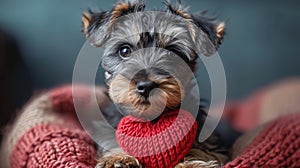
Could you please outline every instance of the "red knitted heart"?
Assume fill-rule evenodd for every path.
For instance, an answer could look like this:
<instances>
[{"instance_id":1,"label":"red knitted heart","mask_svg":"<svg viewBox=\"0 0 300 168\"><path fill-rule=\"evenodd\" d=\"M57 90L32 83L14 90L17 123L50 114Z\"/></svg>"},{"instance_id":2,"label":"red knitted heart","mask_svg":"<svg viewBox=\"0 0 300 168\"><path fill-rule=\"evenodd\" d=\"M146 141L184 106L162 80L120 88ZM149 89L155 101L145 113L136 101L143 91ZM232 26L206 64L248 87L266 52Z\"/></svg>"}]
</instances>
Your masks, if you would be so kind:
<instances>
[{"instance_id":1,"label":"red knitted heart","mask_svg":"<svg viewBox=\"0 0 300 168\"><path fill-rule=\"evenodd\" d=\"M144 167L149 168L168 168L173 167L183 159L186 155L191 147L196 135L197 127L197 123L194 118L190 113L183 110L178 110L170 112L163 113L158 120L158 121L153 124L150 121L144 122L140 119L131 116L127 116L122 119L118 126L116 133L117 142L122 149L131 156L135 156Z\"/></svg>"}]
</instances>

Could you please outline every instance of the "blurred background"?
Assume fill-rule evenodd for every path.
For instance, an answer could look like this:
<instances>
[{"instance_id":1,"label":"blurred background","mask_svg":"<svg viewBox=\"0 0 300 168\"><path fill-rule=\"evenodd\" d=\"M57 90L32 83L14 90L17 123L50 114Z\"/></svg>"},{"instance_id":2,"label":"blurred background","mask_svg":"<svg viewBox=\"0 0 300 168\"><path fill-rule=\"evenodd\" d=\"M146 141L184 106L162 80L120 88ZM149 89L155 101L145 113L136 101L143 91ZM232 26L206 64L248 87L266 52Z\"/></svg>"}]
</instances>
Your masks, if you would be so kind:
<instances>
[{"instance_id":1,"label":"blurred background","mask_svg":"<svg viewBox=\"0 0 300 168\"><path fill-rule=\"evenodd\" d=\"M71 83L74 64L78 53L85 42L85 38L81 32L81 14L83 9L91 8L110 9L114 1L94 0L20 0L0 0L0 75L1 81L0 86L0 127L11 118L12 114L24 104L34 94L59 85ZM184 4L189 5L191 12L209 10L221 19L226 21L227 33L224 42L219 51L226 73L228 87L227 94L229 100L237 100L249 95L257 89L279 80L300 75L300 48L299 44L300 34L299 10L300 1L288 0L284 1L276 0L268 0L264 1L256 0L249 1L243 0L217 0L201 1L182 0ZM209 80L205 69L200 62L197 76L200 83L201 94L205 99L210 97ZM162 8L162 1L146 1L148 9L155 8ZM98 84L103 84L102 74L100 69Z\"/></svg>"}]
</instances>

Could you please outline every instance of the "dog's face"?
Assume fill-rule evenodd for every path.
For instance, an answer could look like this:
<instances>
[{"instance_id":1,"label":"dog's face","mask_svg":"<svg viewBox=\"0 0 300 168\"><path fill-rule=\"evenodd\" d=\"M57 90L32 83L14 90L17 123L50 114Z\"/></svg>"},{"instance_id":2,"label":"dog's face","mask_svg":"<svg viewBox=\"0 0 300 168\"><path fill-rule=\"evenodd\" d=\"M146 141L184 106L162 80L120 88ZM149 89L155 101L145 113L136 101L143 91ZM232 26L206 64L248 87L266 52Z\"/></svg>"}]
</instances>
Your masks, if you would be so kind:
<instances>
[{"instance_id":1,"label":"dog's face","mask_svg":"<svg viewBox=\"0 0 300 168\"><path fill-rule=\"evenodd\" d=\"M145 7L144 3L137 1L134 2L118 3L111 11L107 11L96 13L86 11L83 15L83 22L84 32L90 42L95 46L99 46L104 47L104 54L102 58L102 66L106 72L106 81L109 87L109 94L112 100L121 108L123 112L139 117L147 119L153 119L160 115L162 112L177 108L180 104L185 94L185 88L193 77L193 72L195 71L196 61L198 54L210 55L215 52L223 37L224 31L224 23L217 24L199 14L191 15L185 12L179 7L173 7L166 1L167 11L144 11Z\"/></svg>"}]
</instances>

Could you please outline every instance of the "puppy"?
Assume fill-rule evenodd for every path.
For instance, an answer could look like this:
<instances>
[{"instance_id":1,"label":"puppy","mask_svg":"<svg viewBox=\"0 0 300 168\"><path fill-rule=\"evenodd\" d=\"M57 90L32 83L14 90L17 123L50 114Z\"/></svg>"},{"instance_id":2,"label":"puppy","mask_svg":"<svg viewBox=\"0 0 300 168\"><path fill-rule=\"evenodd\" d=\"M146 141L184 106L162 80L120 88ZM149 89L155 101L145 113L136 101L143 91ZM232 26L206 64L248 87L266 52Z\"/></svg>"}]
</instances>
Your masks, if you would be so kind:
<instances>
[{"instance_id":1,"label":"puppy","mask_svg":"<svg viewBox=\"0 0 300 168\"><path fill-rule=\"evenodd\" d=\"M166 113L171 110L179 109L183 100L189 99L190 104L199 105L199 100L189 95L194 73L196 69L197 59L200 54L207 56L213 55L217 50L223 39L225 31L225 26L223 22L218 22L213 19L208 18L202 13L189 14L182 7L180 1L174 6L168 1L163 1L167 10L154 10L146 11L144 2L138 0L131 2L119 2L109 11L93 12L91 11L83 12L82 23L83 21L83 31L86 37L91 44L96 47L104 47L104 52L102 59L102 66L105 71L106 81L109 91L108 91L110 99L123 114L128 114L154 122L162 113ZM227 151L222 145L222 141L218 134L214 134L204 142L200 143L197 137L192 148L182 162L175 167L219 167L227 161ZM105 151L101 151L101 156L96 167L142 167L137 159L124 153L121 149L116 148ZM201 107L196 116L199 128L198 137L206 116L206 114Z\"/></svg>"}]
</instances>

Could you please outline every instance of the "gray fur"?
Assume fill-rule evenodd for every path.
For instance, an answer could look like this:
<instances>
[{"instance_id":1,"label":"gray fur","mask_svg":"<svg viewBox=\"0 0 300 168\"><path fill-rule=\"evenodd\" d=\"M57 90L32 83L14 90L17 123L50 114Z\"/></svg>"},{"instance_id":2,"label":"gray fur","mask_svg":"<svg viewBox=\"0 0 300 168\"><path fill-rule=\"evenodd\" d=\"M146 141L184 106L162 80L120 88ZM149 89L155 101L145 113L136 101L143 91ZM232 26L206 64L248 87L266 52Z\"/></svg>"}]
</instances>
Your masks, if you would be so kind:
<instances>
[{"instance_id":1,"label":"gray fur","mask_svg":"<svg viewBox=\"0 0 300 168\"><path fill-rule=\"evenodd\" d=\"M129 80L136 80L138 74L144 78L154 77L163 79L172 76L182 83L183 88L187 88L193 78L193 74L197 59L200 53L207 56L215 53L220 42L217 42L217 36L210 33L215 33L213 24L209 22L205 22L202 18L197 20L210 26L194 24L197 19L198 15L193 15L193 18L188 15L179 15L176 8L171 7L169 3L165 2L167 6L168 10L163 12L157 11L144 11L143 3L140 1L129 2L129 9L120 17L112 22L109 19L107 12L103 12L102 20L98 21L100 24L93 27L89 33L89 40L94 45L104 47L104 53L101 64L106 72L106 81L108 86L117 75L121 75L125 77ZM133 50L127 59L120 57L119 52L120 48L125 45L129 46ZM115 141L109 139L114 137L103 140L102 145L109 146ZM120 108L125 109L130 109L121 104ZM142 6L143 8L138 8Z\"/></svg>"},{"instance_id":2,"label":"gray fur","mask_svg":"<svg viewBox=\"0 0 300 168\"><path fill-rule=\"evenodd\" d=\"M112 32L104 45L105 51L102 60L102 65L105 70L114 75L121 73L128 74L133 74L130 72L125 72L128 70L133 71L138 68L144 68L155 67L167 69L167 71L171 72L175 75L184 73L184 67L180 67L180 62L175 60L178 53L174 52L176 49L181 52L179 56L182 59L188 61L185 63L195 64L195 60L197 56L194 49L194 44L185 24L180 17L171 14L161 13L160 14L149 12L141 12L121 17L113 27ZM117 55L121 44L129 44L134 51L128 60L123 60ZM150 41L143 36L145 32L149 32ZM182 81L186 81L190 80L183 75L179 78Z\"/></svg>"}]
</instances>

